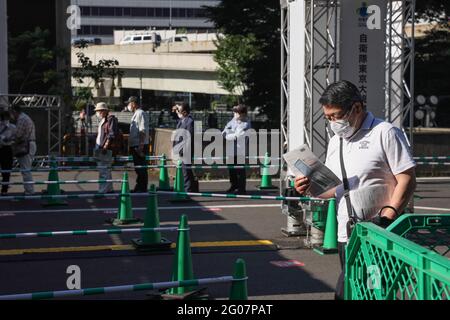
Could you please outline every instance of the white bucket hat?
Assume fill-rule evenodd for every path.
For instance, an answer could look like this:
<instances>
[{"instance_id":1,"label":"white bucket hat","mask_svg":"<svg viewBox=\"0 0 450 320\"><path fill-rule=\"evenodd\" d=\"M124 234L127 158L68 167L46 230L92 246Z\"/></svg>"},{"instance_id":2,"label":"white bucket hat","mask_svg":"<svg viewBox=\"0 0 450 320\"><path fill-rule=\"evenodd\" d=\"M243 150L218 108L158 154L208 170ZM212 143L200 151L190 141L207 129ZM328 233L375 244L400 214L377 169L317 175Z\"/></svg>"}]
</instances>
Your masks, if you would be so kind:
<instances>
[{"instance_id":1,"label":"white bucket hat","mask_svg":"<svg viewBox=\"0 0 450 320\"><path fill-rule=\"evenodd\" d=\"M100 103L97 103L95 108L94 111L100 111L104 110L108 111L109 110L106 104L107 103L102 102L98 102Z\"/></svg>"}]
</instances>

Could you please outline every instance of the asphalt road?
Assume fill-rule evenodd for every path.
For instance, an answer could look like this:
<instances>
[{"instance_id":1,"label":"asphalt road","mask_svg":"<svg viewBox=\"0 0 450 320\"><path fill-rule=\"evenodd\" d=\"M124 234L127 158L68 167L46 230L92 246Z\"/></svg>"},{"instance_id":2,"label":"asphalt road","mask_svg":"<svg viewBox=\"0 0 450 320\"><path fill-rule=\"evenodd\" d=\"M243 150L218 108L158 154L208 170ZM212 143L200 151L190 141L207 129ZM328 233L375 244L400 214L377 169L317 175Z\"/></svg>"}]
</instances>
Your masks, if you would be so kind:
<instances>
[{"instance_id":1,"label":"asphalt road","mask_svg":"<svg viewBox=\"0 0 450 320\"><path fill-rule=\"evenodd\" d=\"M334 287L340 271L337 255L319 255L309 249L302 248L303 238L285 238L279 230L286 226L286 217L281 212L278 201L208 198L194 197L191 202L176 204L170 202L170 196L158 196L161 226L177 226L181 215L186 214L189 222L194 274L196 278L202 278L231 275L235 259L244 258L248 275L248 291L250 299L332 299ZM140 236L137 234L66 236L42 238L5 239L0 241L0 294L22 293L40 291L66 290L67 267L74 264L80 267L82 288L169 281L172 273L173 253L141 254L132 249L130 240ZM113 197L108 199L70 199L67 206L43 207L40 200L0 201L0 233L51 231L82 229L102 229L112 227L105 221L116 216L119 200ZM450 179L444 180L427 180L418 184L415 203L417 212L450 213ZM83 299L147 299L147 291L83 297ZM229 293L229 284L209 285L207 291L213 299L226 299ZM63 185L62 189L67 193L97 191L97 184ZM97 179L94 172L79 173L65 172L60 174L60 180L73 180ZM226 190L229 185L226 181L214 182L201 182L201 192ZM133 198L134 216L143 218L146 203L144 198ZM260 191L256 189L256 182L248 182L250 194L276 195L277 191ZM296 265L280 268L279 261L296 260ZM46 180L47 173L34 174L34 180ZM176 243L176 232L162 235ZM22 192L22 186L15 186L10 190L12 194ZM134 173L130 171L130 186L134 187ZM22 181L18 174L14 174L13 181ZM121 179L120 173L114 173L113 179ZM45 186L36 186L36 191L44 190ZM120 185L115 183L115 190L119 190Z\"/></svg>"}]
</instances>

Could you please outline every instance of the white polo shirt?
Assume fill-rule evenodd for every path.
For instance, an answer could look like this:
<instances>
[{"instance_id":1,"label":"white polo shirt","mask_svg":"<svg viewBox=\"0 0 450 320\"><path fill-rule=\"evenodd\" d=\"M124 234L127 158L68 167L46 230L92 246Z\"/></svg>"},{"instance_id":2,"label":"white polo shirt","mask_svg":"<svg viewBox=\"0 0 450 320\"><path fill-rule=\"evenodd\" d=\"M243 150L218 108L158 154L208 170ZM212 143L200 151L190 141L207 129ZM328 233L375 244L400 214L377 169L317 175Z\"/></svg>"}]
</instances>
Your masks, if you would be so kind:
<instances>
[{"instance_id":1,"label":"white polo shirt","mask_svg":"<svg viewBox=\"0 0 450 320\"><path fill-rule=\"evenodd\" d=\"M349 139L343 139L343 158L349 184L351 203L359 219L367 220L373 218L383 206L390 204L390 200L397 182L395 176L415 166L408 144L401 130L389 123L375 117L369 111L360 129ZM336 188L336 195L338 226L338 242L347 242L347 234L346 225L348 221L348 213L344 196L343 198L344 189L342 184ZM339 153L339 138L336 134L330 139L327 152L326 164L342 181Z\"/></svg>"}]
</instances>

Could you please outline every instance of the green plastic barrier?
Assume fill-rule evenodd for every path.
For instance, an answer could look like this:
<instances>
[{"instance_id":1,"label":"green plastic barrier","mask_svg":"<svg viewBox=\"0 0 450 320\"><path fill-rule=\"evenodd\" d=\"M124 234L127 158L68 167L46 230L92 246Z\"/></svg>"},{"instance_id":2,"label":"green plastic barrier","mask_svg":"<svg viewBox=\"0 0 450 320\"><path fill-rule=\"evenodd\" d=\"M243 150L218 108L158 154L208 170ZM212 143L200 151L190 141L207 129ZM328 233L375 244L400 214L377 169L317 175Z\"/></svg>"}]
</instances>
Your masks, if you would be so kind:
<instances>
[{"instance_id":1,"label":"green plastic barrier","mask_svg":"<svg viewBox=\"0 0 450 320\"><path fill-rule=\"evenodd\" d=\"M369 222L357 223L346 249L345 300L450 300L450 214L404 214L388 228L384 229Z\"/></svg>"}]
</instances>

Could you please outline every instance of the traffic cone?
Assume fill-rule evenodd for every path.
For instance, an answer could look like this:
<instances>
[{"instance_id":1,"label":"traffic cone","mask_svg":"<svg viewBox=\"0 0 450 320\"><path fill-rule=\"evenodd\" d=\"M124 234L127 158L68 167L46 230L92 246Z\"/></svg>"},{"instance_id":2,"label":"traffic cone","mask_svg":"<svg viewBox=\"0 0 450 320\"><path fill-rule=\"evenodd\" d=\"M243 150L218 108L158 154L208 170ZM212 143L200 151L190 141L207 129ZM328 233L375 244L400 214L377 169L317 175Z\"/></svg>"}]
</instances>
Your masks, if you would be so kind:
<instances>
[{"instance_id":1,"label":"traffic cone","mask_svg":"<svg viewBox=\"0 0 450 320\"><path fill-rule=\"evenodd\" d=\"M172 281L194 280L192 257L190 243L188 220L186 215L182 215L180 220L174 260L173 266ZM194 290L197 288L194 286L190 287L182 287L172 288L168 290L168 294L173 295L182 295Z\"/></svg>"},{"instance_id":2,"label":"traffic cone","mask_svg":"<svg viewBox=\"0 0 450 320\"><path fill-rule=\"evenodd\" d=\"M142 239L133 239L132 242L136 249L140 251L159 251L170 250L172 242L166 239L161 237L161 232L151 231L142 232ZM152 184L149 190L150 194L147 203L147 209L145 213L144 220L144 228L156 228L160 227L160 222L159 217L157 197L155 185Z\"/></svg>"},{"instance_id":3,"label":"traffic cone","mask_svg":"<svg viewBox=\"0 0 450 320\"><path fill-rule=\"evenodd\" d=\"M172 190L170 186L170 181L167 167L166 166L166 157L164 153L160 161L160 168L159 181L159 185L158 190L169 191L171 191Z\"/></svg>"},{"instance_id":4,"label":"traffic cone","mask_svg":"<svg viewBox=\"0 0 450 320\"><path fill-rule=\"evenodd\" d=\"M184 178L182 170L182 162L183 161L179 160L178 161L176 169L176 173L174 185L174 192L185 192L184 183ZM172 202L183 202L190 201L189 197L187 195L181 194L175 194L173 198L169 201Z\"/></svg>"},{"instance_id":5,"label":"traffic cone","mask_svg":"<svg viewBox=\"0 0 450 320\"><path fill-rule=\"evenodd\" d=\"M57 168L57 163L54 159L50 159L50 169L48 177L48 181L52 181L59 182L59 178ZM53 183L47 185L46 195L53 196L57 195L61 195L60 183ZM44 206L50 206L67 205L67 203L68 202L58 198L54 199L51 198L41 203Z\"/></svg>"},{"instance_id":6,"label":"traffic cone","mask_svg":"<svg viewBox=\"0 0 450 320\"><path fill-rule=\"evenodd\" d=\"M247 285L247 278L245 261L241 258L236 260L234 267L233 280L230 292L229 300L248 300Z\"/></svg>"},{"instance_id":7,"label":"traffic cone","mask_svg":"<svg viewBox=\"0 0 450 320\"><path fill-rule=\"evenodd\" d=\"M112 224L116 226L124 225L137 224L140 220L133 217L132 203L130 193L128 178L128 172L124 172L121 190L121 193L119 197L119 209L118 213L117 218L113 220Z\"/></svg>"},{"instance_id":8,"label":"traffic cone","mask_svg":"<svg viewBox=\"0 0 450 320\"><path fill-rule=\"evenodd\" d=\"M336 205L336 201L334 198L329 200L325 230L323 246L314 249L314 251L322 255L325 254L334 254L338 252L337 247L337 226Z\"/></svg>"},{"instance_id":9,"label":"traffic cone","mask_svg":"<svg viewBox=\"0 0 450 320\"><path fill-rule=\"evenodd\" d=\"M261 190L270 190L277 189L279 188L273 185L272 184L272 179L270 172L270 168L269 168L271 160L270 159L269 154L267 151L265 154L264 161L264 165L262 170L262 174L261 183L257 188Z\"/></svg>"}]
</instances>

